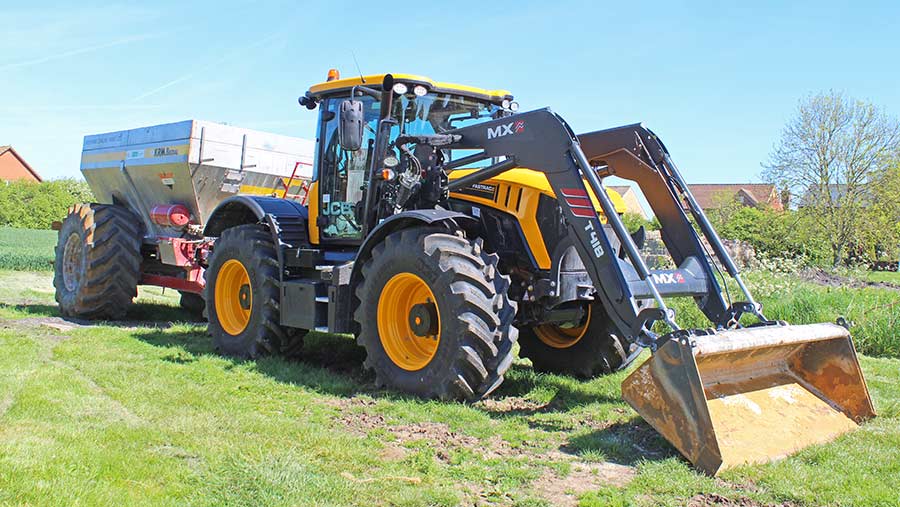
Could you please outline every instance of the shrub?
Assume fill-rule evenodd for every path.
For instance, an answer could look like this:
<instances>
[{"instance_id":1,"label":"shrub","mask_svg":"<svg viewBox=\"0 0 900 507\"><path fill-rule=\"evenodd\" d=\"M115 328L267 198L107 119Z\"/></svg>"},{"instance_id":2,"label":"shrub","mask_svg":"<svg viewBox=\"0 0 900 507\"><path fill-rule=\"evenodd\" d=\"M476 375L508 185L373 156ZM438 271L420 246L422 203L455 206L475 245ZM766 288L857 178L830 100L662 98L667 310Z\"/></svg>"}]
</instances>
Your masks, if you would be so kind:
<instances>
[{"instance_id":1,"label":"shrub","mask_svg":"<svg viewBox=\"0 0 900 507\"><path fill-rule=\"evenodd\" d=\"M53 221L61 220L65 215L68 207L79 202L89 202L93 200L93 196L86 182L72 179L60 179L40 183L21 181L9 182L5 184L0 183L0 226L36 229L49 229Z\"/></svg>"},{"instance_id":2,"label":"shrub","mask_svg":"<svg viewBox=\"0 0 900 507\"><path fill-rule=\"evenodd\" d=\"M734 239L748 242L755 248L758 254L773 258L803 259L804 263L818 266L830 264L830 243L819 233L810 216L801 211L779 211L745 206L735 203L712 211L709 217L720 236L725 239Z\"/></svg>"},{"instance_id":3,"label":"shrub","mask_svg":"<svg viewBox=\"0 0 900 507\"><path fill-rule=\"evenodd\" d=\"M661 229L658 221L655 217L650 220L645 219L640 215L635 213L627 212L621 216L624 225L629 232L633 232L637 230L642 226L648 231Z\"/></svg>"}]
</instances>

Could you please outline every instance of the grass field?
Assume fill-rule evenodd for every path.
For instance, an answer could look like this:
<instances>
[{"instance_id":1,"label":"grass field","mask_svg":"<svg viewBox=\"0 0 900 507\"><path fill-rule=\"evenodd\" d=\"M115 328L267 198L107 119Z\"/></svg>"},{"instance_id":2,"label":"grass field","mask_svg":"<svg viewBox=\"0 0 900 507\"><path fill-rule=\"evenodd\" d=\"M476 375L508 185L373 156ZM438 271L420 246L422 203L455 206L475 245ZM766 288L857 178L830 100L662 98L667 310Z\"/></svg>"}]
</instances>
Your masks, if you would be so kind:
<instances>
[{"instance_id":1,"label":"grass field","mask_svg":"<svg viewBox=\"0 0 900 507\"><path fill-rule=\"evenodd\" d=\"M423 401L373 388L372 379L361 371L362 355L349 336L315 335L307 342L302 363L275 358L238 362L214 354L204 326L177 309L175 295L153 288L145 290L124 325L77 326L57 319L49 273L0 271L0 426L0 504L7 505L572 505L730 505L725 499L745 505L898 505L900 472L900 359L861 358L880 417L833 443L808 449L782 462L727 471L715 480L697 473L618 397L622 373L584 383L565 376L536 375L525 362L516 363L493 398L473 405Z\"/></svg>"},{"instance_id":2,"label":"grass field","mask_svg":"<svg viewBox=\"0 0 900 507\"><path fill-rule=\"evenodd\" d=\"M57 240L57 232L50 230L35 230L0 227L0 269L11 270L21 270L48 271L53 269L54 250Z\"/></svg>"}]
</instances>

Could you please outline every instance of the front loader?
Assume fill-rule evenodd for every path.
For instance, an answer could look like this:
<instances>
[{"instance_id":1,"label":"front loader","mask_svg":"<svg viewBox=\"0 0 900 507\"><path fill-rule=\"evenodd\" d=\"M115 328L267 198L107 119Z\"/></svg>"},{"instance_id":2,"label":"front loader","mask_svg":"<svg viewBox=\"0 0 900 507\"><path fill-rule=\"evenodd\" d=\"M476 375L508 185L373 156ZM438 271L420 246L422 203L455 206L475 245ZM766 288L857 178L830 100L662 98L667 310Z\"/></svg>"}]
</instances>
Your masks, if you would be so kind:
<instances>
[{"instance_id":1,"label":"front loader","mask_svg":"<svg viewBox=\"0 0 900 507\"><path fill-rule=\"evenodd\" d=\"M827 442L875 415L848 330L837 324L792 325L767 319L656 134L639 124L578 135L549 108L520 113L509 92L435 82L422 76L389 74L343 79L331 73L327 82L312 86L300 103L319 112L316 157L306 205L286 198L239 195L224 200L204 220L201 238L209 249L194 260L204 268L203 289L213 342L224 353L252 358L267 353L302 354L304 335L310 331L354 334L379 385L429 398L477 400L496 390L514 359L515 342L537 370L589 377L624 369L647 348L652 356L628 375L621 388L626 401L698 468L712 475L727 467L779 458L811 444ZM624 209L620 196L604 187L603 179L613 175L637 183L660 222L662 238L676 268L650 271L640 254L642 231L629 234L619 215ZM705 329L681 329L666 299L692 297L711 324ZM744 301L728 301L724 295L719 264L738 287Z\"/></svg>"}]
</instances>

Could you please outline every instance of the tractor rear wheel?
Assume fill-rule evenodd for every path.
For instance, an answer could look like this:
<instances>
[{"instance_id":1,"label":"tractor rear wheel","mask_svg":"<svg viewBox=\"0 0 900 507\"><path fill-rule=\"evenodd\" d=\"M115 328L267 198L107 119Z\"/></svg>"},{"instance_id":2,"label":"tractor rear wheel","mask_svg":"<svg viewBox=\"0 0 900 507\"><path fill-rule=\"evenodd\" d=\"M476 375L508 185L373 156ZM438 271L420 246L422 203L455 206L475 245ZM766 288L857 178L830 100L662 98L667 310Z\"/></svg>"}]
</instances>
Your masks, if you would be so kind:
<instances>
[{"instance_id":1,"label":"tractor rear wheel","mask_svg":"<svg viewBox=\"0 0 900 507\"><path fill-rule=\"evenodd\" d=\"M208 326L215 348L224 354L244 358L255 358L266 354L279 352L282 344L287 341L287 334L279 323L280 290L279 285L279 265L273 240L266 227L256 224L237 226L224 230L214 244L206 273L206 284L203 297L207 303Z\"/></svg>"},{"instance_id":2,"label":"tractor rear wheel","mask_svg":"<svg viewBox=\"0 0 900 507\"><path fill-rule=\"evenodd\" d=\"M520 336L520 356L530 358L535 370L542 372L571 375L582 378L591 378L599 375L611 373L619 369L627 358L627 347L618 336L602 305L598 303L587 303L584 316L581 322L566 326L554 324L545 324L521 328Z\"/></svg>"},{"instance_id":3,"label":"tractor rear wheel","mask_svg":"<svg viewBox=\"0 0 900 507\"><path fill-rule=\"evenodd\" d=\"M71 207L61 226L56 251L54 276L55 298L63 316L93 319L118 319L124 317L133 300L136 296L142 261L140 249L142 240L140 220L126 208L116 205L78 204Z\"/></svg>"},{"instance_id":4,"label":"tractor rear wheel","mask_svg":"<svg viewBox=\"0 0 900 507\"><path fill-rule=\"evenodd\" d=\"M367 355L364 366L375 371L377 385L428 398L474 400L485 396L499 386L513 359L513 347L519 333L513 325L517 305L508 298L509 278L499 273L497 255L484 253L481 239L473 241L434 228L418 227L392 233L373 249L371 257L362 265L362 278L355 291L360 303L354 315L360 330L356 341L366 349Z\"/></svg>"}]
</instances>

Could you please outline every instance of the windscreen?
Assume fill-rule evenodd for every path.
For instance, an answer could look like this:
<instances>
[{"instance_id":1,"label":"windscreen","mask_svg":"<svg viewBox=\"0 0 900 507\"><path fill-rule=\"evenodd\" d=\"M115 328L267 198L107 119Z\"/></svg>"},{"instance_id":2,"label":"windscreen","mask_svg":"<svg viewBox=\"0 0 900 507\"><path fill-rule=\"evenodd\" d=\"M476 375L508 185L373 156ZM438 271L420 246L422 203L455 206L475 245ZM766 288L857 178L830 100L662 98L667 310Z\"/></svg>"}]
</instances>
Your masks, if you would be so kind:
<instances>
[{"instance_id":1,"label":"windscreen","mask_svg":"<svg viewBox=\"0 0 900 507\"><path fill-rule=\"evenodd\" d=\"M393 115L400 123L401 133L407 135L423 135L441 133L457 128L463 127L497 118L502 109L497 105L457 95L437 93L430 93L420 97L409 93L395 99Z\"/></svg>"}]
</instances>

